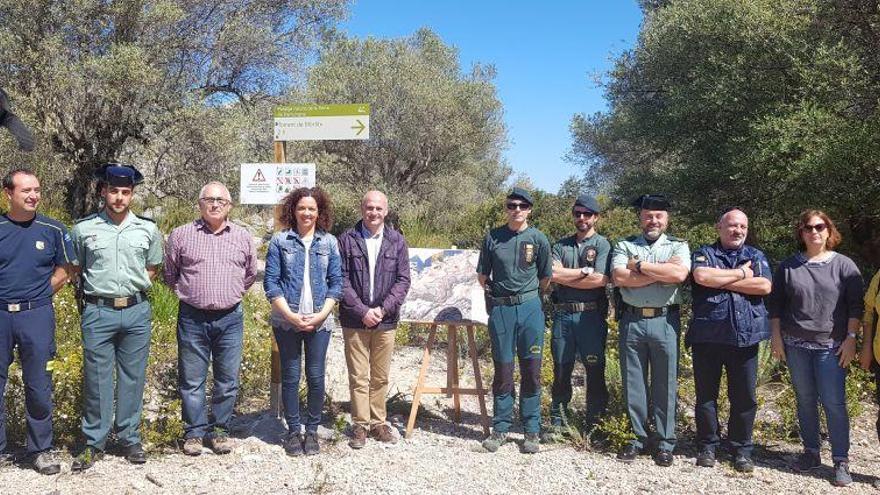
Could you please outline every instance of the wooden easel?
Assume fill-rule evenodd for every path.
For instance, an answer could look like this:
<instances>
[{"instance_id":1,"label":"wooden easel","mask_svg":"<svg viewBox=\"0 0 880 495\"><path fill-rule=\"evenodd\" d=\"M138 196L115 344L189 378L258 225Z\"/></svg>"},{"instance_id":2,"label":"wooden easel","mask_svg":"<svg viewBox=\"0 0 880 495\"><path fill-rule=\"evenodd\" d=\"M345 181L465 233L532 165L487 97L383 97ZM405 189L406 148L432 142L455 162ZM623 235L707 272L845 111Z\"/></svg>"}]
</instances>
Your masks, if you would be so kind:
<instances>
[{"instance_id":1,"label":"wooden easel","mask_svg":"<svg viewBox=\"0 0 880 495\"><path fill-rule=\"evenodd\" d=\"M427 394L444 394L453 398L454 412L454 419L456 423L461 423L460 395L474 395L478 397L482 422L484 432L488 436L490 425L485 400L486 390L483 386L475 342L475 332L473 323L456 324L452 323L430 323L428 340L425 346L421 365L417 381L414 390L412 405L406 430L406 438L411 437L422 395ZM441 324L447 327L447 382L445 387L425 386L425 380L430 361L431 352L436 340L437 329ZM464 326L467 332L468 344L474 372L476 388L460 388L459 383L458 348L458 331L460 326Z\"/></svg>"}]
</instances>

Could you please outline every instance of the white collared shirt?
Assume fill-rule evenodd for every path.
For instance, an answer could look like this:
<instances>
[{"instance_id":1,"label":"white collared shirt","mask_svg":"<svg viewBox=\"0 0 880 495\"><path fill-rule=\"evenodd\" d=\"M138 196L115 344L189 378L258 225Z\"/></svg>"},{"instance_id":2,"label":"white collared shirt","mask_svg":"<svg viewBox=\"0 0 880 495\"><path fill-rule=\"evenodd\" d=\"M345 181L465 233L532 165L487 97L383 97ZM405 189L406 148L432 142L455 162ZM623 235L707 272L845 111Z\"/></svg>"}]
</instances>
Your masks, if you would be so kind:
<instances>
[{"instance_id":1,"label":"white collared shirt","mask_svg":"<svg viewBox=\"0 0 880 495\"><path fill-rule=\"evenodd\" d=\"M375 274L379 251L382 243L384 232L384 226L375 234L371 234L369 230L362 226L361 230L361 234L364 238L367 250L370 284L369 292L370 304L372 304L374 293L374 288Z\"/></svg>"}]
</instances>

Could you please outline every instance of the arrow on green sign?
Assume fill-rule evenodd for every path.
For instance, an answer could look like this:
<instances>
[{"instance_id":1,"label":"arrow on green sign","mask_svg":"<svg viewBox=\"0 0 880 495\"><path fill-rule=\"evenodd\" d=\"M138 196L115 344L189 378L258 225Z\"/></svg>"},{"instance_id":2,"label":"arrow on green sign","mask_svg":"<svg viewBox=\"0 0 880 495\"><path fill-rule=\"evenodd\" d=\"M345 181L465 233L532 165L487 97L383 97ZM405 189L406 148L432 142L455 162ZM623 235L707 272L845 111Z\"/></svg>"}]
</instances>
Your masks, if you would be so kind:
<instances>
[{"instance_id":1,"label":"arrow on green sign","mask_svg":"<svg viewBox=\"0 0 880 495\"><path fill-rule=\"evenodd\" d=\"M356 119L357 125L352 126L351 129L357 129L358 131L355 135L360 135L366 128L366 126L358 119Z\"/></svg>"}]
</instances>

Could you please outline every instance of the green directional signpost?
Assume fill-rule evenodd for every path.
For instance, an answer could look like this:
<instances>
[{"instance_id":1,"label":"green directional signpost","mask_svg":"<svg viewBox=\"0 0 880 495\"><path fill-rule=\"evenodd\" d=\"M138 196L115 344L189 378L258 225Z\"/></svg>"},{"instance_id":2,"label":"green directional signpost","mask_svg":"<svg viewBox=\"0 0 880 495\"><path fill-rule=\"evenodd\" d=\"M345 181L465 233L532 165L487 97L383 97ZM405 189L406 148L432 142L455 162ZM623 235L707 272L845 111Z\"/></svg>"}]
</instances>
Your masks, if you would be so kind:
<instances>
[{"instance_id":1,"label":"green directional signpost","mask_svg":"<svg viewBox=\"0 0 880 495\"><path fill-rule=\"evenodd\" d=\"M336 104L332 105L311 104L281 105L274 109L274 141L328 140L369 140L370 104Z\"/></svg>"}]
</instances>

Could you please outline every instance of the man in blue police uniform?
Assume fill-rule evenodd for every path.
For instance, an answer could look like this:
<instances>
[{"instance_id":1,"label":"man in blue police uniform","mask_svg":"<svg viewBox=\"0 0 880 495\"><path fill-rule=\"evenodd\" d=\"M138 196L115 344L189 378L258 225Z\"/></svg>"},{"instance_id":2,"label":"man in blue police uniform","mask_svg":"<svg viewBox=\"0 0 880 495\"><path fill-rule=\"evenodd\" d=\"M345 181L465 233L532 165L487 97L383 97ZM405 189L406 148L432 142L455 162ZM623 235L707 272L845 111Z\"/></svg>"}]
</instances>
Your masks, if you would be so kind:
<instances>
[{"instance_id":1,"label":"man in blue police uniform","mask_svg":"<svg viewBox=\"0 0 880 495\"><path fill-rule=\"evenodd\" d=\"M551 347L554 363L554 376L550 411L552 427L562 426L569 416L568 405L572 397L571 379L576 358L580 358L586 370L586 428L591 429L605 411L608 399L608 392L605 380L605 349L607 334L607 318L608 303L605 288L609 280L610 243L595 230L601 209L594 197L584 194L576 199L572 209L575 233L558 241L552 248L553 262L553 321Z\"/></svg>"},{"instance_id":2,"label":"man in blue police uniform","mask_svg":"<svg viewBox=\"0 0 880 495\"><path fill-rule=\"evenodd\" d=\"M28 459L37 471L43 474L57 474L61 466L49 454L52 444L52 392L51 373L46 367L55 355L55 317L51 297L67 282L70 266L75 256L70 236L63 224L36 213L41 197L40 183L34 173L26 169L14 169L3 178L3 188L9 204L9 211L0 218L0 459L10 460L12 455L6 454L5 401L3 397L14 349L18 348L25 391Z\"/></svg>"},{"instance_id":3,"label":"man in blue police uniform","mask_svg":"<svg viewBox=\"0 0 880 495\"><path fill-rule=\"evenodd\" d=\"M112 426L128 461L137 465L146 462L139 431L151 329L151 309L146 293L162 259L162 235L153 221L133 214L129 208L135 185L142 181L142 176L135 168L127 165L109 164L97 170L96 175L100 181L104 207L100 212L77 221L72 231L84 304L81 320L84 358L83 418L82 429L87 445L72 463L72 470L80 471L90 468L102 455ZM114 387L114 368L117 382Z\"/></svg>"},{"instance_id":4,"label":"man in blue police uniform","mask_svg":"<svg viewBox=\"0 0 880 495\"><path fill-rule=\"evenodd\" d=\"M619 326L620 362L625 403L635 439L617 454L618 460L631 463L646 446L648 435L648 407L651 403L659 446L654 458L656 465L667 467L673 464L674 458L672 452L676 442L675 419L677 399L677 373L680 320L681 284L688 278L691 261L687 242L667 234L669 202L661 195L643 195L632 204L637 208L642 234L619 241L615 247L612 262L614 283L620 290L621 317Z\"/></svg>"},{"instance_id":5,"label":"man in blue police uniform","mask_svg":"<svg viewBox=\"0 0 880 495\"><path fill-rule=\"evenodd\" d=\"M518 358L520 369L520 410L525 436L521 449L523 453L537 453L539 449L541 394L540 374L545 326L539 291L548 289L552 273L552 263L549 243L546 236L527 222L533 204L532 195L518 187L512 189L505 201L507 223L487 233L481 249L477 268L478 280L485 290L489 315L489 328L495 372L493 383L493 433L481 443L488 452L496 452L507 440L512 420L514 400L514 358Z\"/></svg>"},{"instance_id":6,"label":"man in blue police uniform","mask_svg":"<svg viewBox=\"0 0 880 495\"><path fill-rule=\"evenodd\" d=\"M759 250L746 244L749 219L740 208L730 208L723 213L716 224L719 238L715 244L703 246L693 254L693 315L685 341L692 349L696 402L695 411L698 441L701 447L696 464L705 467L714 467L716 450L720 442L718 430L717 403L722 370L726 369L730 414L728 426L728 438L734 457L734 468L741 472L751 472L755 468L751 458L753 425L757 409L756 391L759 343L769 338L768 314L762 298L771 292L771 271L765 255Z\"/></svg>"}]
</instances>

